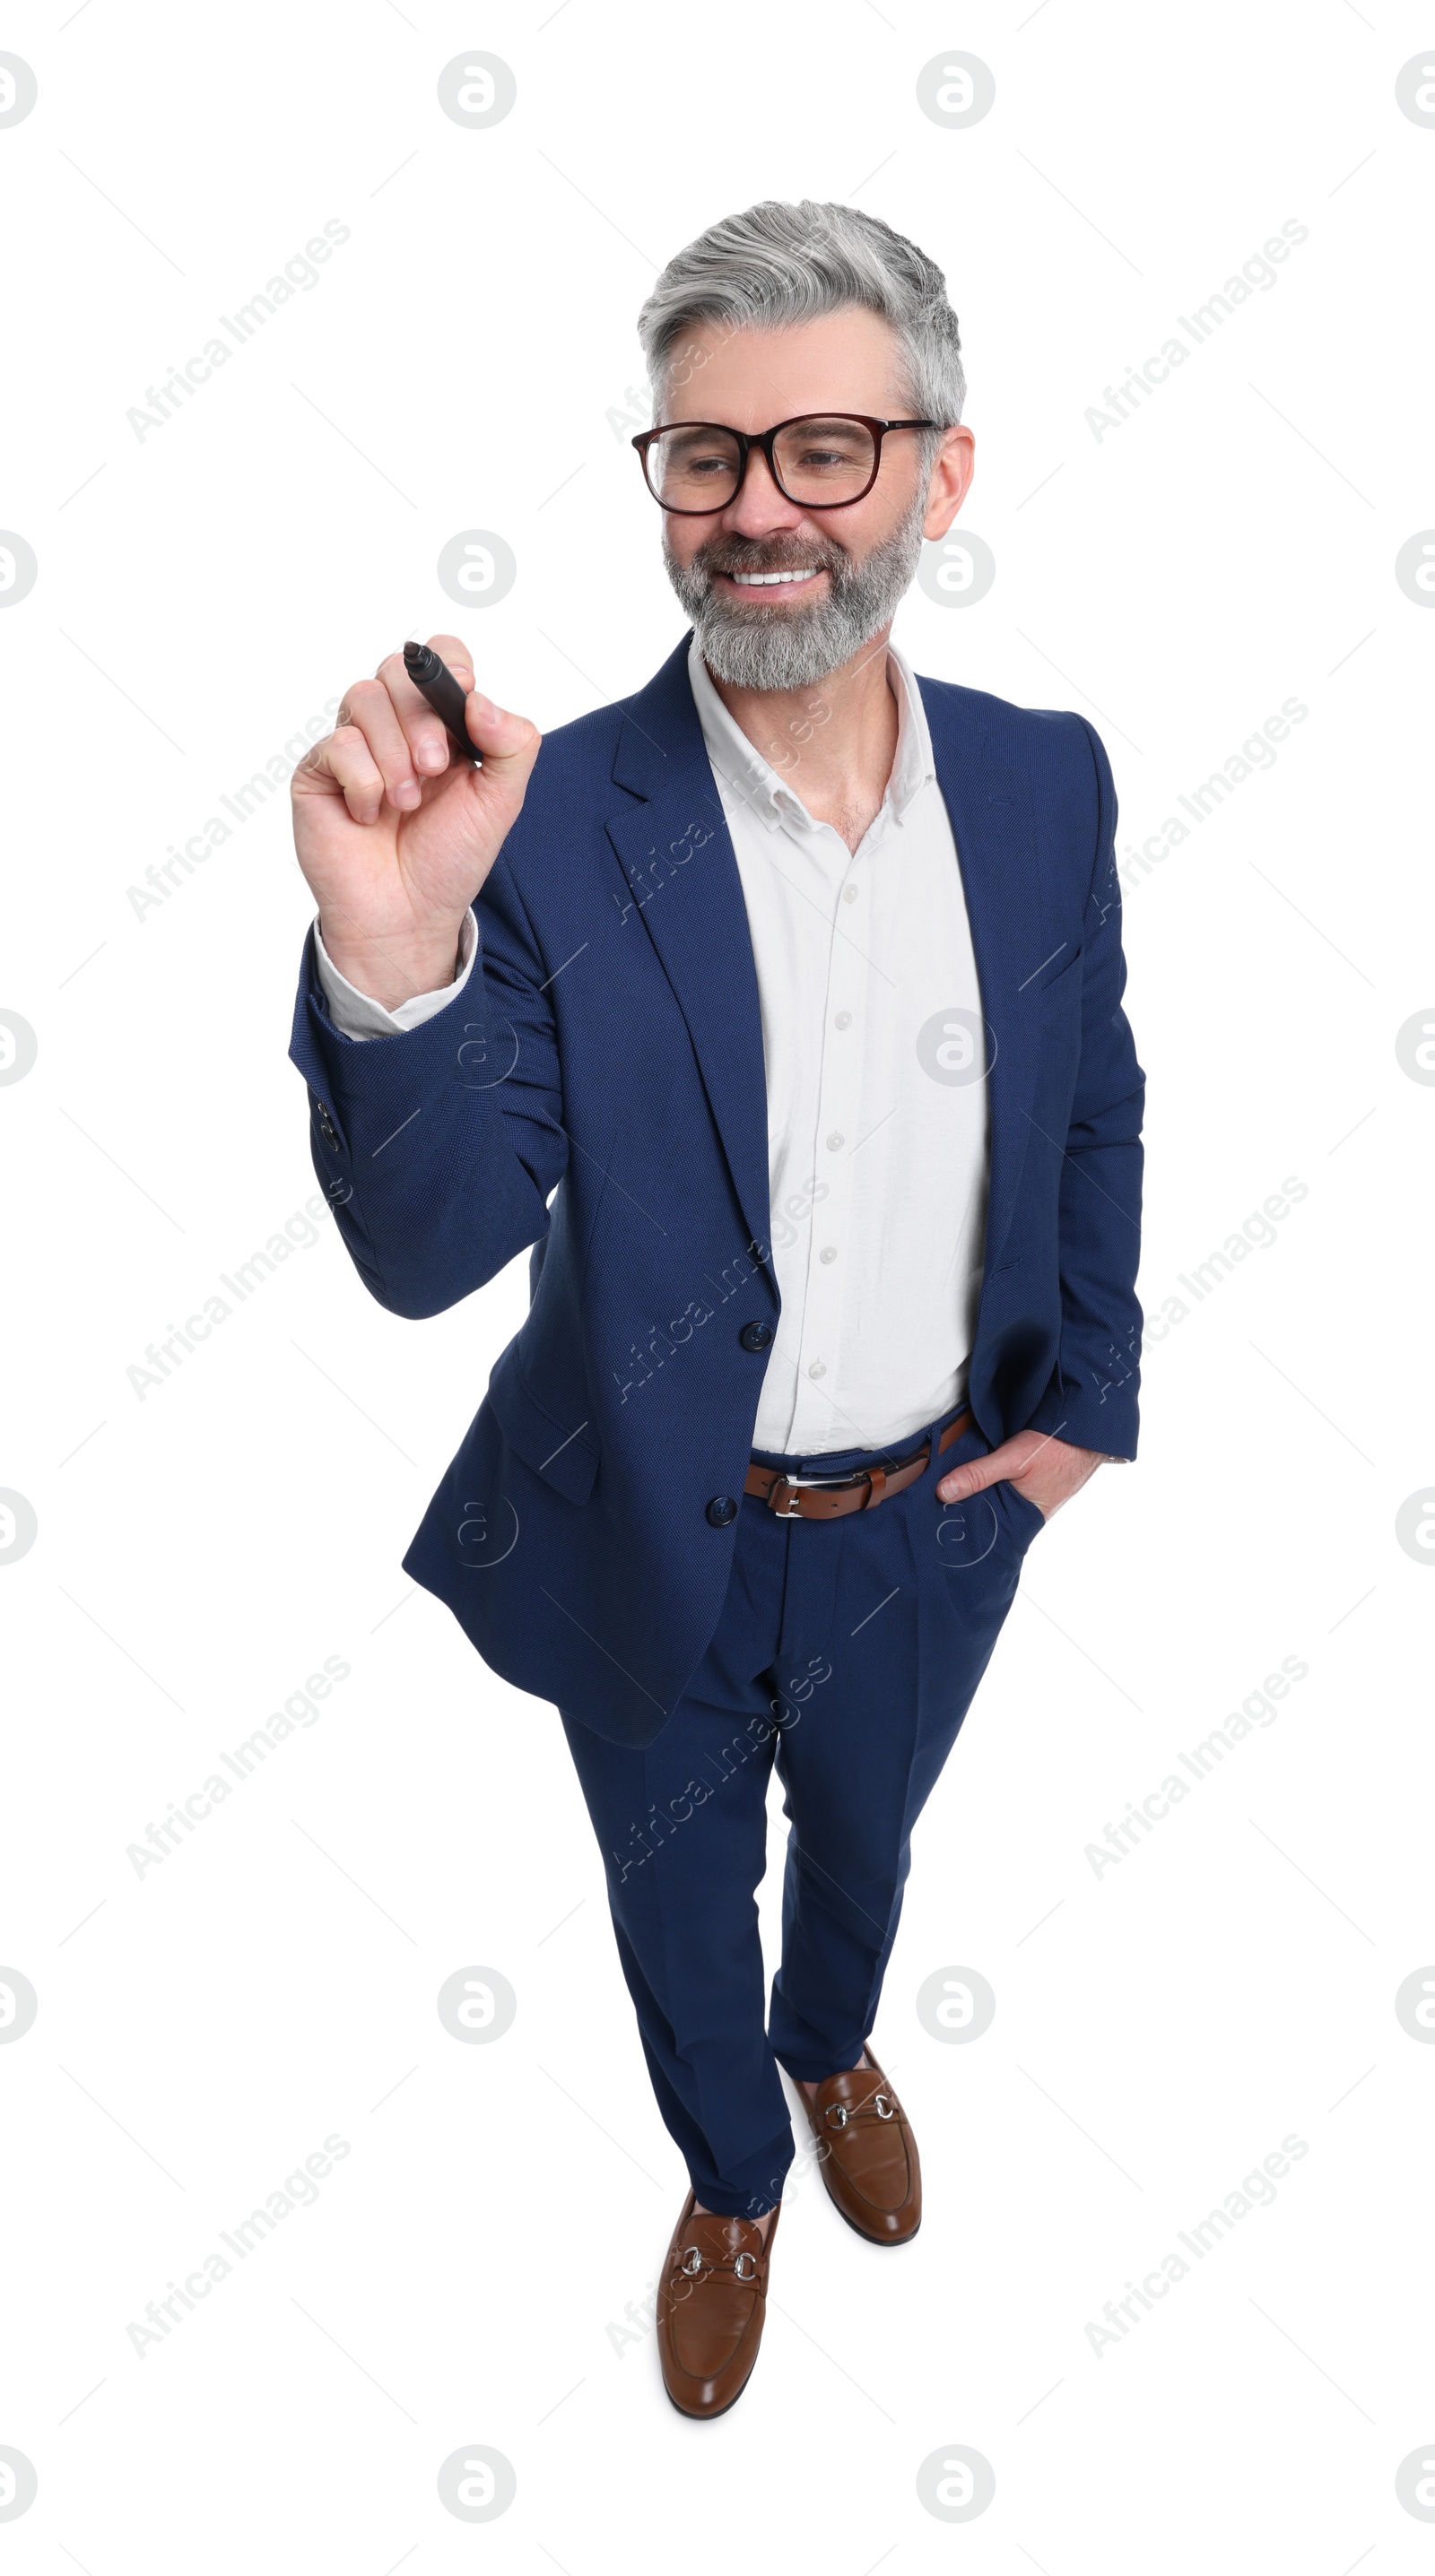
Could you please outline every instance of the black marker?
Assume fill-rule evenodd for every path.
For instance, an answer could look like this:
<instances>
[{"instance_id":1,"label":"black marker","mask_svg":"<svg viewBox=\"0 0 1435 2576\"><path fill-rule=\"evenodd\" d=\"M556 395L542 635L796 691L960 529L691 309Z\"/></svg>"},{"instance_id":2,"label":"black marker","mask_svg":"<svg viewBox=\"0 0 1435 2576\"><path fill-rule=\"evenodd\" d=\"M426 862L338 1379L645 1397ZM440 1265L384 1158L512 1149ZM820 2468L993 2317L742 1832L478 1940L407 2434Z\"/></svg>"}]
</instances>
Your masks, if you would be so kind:
<instances>
[{"instance_id":1,"label":"black marker","mask_svg":"<svg viewBox=\"0 0 1435 2576\"><path fill-rule=\"evenodd\" d=\"M406 671L428 704L443 722L457 747L475 768L482 767L482 757L468 735L465 719L465 692L442 659L427 645L409 641L403 647Z\"/></svg>"}]
</instances>

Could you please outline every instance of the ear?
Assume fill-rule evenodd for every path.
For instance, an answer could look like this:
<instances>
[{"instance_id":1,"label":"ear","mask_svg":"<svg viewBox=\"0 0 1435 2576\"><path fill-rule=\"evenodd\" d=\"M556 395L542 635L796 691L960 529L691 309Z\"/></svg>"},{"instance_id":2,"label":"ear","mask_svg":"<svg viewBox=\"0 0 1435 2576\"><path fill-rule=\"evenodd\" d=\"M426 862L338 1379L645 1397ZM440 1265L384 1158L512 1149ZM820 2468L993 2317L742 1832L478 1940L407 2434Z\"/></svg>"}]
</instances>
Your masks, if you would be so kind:
<instances>
[{"instance_id":1,"label":"ear","mask_svg":"<svg viewBox=\"0 0 1435 2576\"><path fill-rule=\"evenodd\" d=\"M947 431L933 463L929 482L927 511L924 521L924 535L928 541L938 540L946 535L962 504L974 475L974 434L966 425L957 425Z\"/></svg>"}]
</instances>

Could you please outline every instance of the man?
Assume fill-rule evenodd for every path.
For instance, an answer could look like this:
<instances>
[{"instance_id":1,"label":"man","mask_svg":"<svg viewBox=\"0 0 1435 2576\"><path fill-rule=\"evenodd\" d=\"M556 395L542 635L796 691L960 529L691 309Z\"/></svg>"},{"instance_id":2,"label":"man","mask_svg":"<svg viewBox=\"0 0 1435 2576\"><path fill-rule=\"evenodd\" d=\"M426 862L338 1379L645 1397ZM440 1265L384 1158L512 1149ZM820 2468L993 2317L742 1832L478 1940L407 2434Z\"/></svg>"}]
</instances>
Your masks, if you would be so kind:
<instances>
[{"instance_id":1,"label":"man","mask_svg":"<svg viewBox=\"0 0 1435 2576\"><path fill-rule=\"evenodd\" d=\"M792 2128L777 2068L792 2078L838 2211L873 2244L910 2242L922 2212L916 2140L867 2042L899 1913L912 1832L994 1646L1029 1542L1103 1459L1135 1455L1142 1079L1125 1018L1111 772L1089 724L915 676L887 639L924 542L947 534L973 473L957 322L932 261L879 221L841 206L766 204L717 225L672 260L640 316L657 425L635 441L690 634L645 688L548 739L477 691L466 645L432 638L461 680L480 770L459 764L396 654L348 691L335 729L294 776L297 855L317 901L290 1050L309 1087L315 1162L362 1280L390 1311L421 1318L464 1298L531 1245L531 1306L404 1560L503 1677L558 1706L604 1857L615 1932L660 2109L692 2179L659 2285L658 2340L667 2393L688 2416L714 2417L740 2396L755 2359ZM772 1763L787 1793L783 1947L766 2026L756 1906Z\"/></svg>"}]
</instances>

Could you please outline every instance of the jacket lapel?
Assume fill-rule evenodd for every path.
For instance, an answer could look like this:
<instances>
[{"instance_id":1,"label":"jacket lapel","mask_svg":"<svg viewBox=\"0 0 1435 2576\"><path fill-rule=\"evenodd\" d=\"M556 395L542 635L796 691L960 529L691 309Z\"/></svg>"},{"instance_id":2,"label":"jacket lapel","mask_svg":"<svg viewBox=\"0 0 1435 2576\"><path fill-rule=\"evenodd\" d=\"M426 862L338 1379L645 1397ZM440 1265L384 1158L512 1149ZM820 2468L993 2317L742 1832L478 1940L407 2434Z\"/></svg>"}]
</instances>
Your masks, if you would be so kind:
<instances>
[{"instance_id":1,"label":"jacket lapel","mask_svg":"<svg viewBox=\"0 0 1435 2576\"><path fill-rule=\"evenodd\" d=\"M620 903L651 939L687 1022L702 1078L753 1243L769 1258L767 1101L759 994L741 880L688 682L686 636L651 682L629 704L614 760L613 781L633 798L605 826L622 873ZM964 703L967 693L919 680L930 728L938 782L953 828L988 1034L991 1137L984 1277L1000 1266L1029 1141L1038 1056L1040 990L1066 959L1048 957L1030 785L1025 774L994 756L988 727Z\"/></svg>"},{"instance_id":2,"label":"jacket lapel","mask_svg":"<svg viewBox=\"0 0 1435 2576\"><path fill-rule=\"evenodd\" d=\"M606 830L622 871L624 919L650 937L687 1022L703 1081L754 1248L765 1262L770 1257L767 1100L759 994L746 910L737 864L688 681L686 638L628 709L614 762L614 783L641 799L608 819Z\"/></svg>"},{"instance_id":3,"label":"jacket lapel","mask_svg":"<svg viewBox=\"0 0 1435 2576\"><path fill-rule=\"evenodd\" d=\"M1003 766L993 755L988 728L942 685L919 681L930 726L937 777L953 829L974 950L989 1050L990 1172L983 1278L999 1267L1031 1132L1031 1106L1037 1072L1040 986L1065 960L1048 958L1044 944L1041 891L1030 789L1025 773Z\"/></svg>"}]
</instances>

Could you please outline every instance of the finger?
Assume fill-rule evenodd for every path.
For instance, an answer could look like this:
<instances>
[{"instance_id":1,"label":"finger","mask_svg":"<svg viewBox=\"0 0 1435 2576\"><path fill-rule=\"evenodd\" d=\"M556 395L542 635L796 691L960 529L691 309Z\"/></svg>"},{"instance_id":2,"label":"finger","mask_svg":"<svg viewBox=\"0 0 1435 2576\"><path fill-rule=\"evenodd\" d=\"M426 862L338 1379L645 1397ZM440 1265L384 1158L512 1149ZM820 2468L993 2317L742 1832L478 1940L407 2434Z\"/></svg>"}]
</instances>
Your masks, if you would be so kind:
<instances>
[{"instance_id":1,"label":"finger","mask_svg":"<svg viewBox=\"0 0 1435 2576\"><path fill-rule=\"evenodd\" d=\"M475 669L469 649L458 637L439 633L427 639L429 646L447 665L467 693L475 685Z\"/></svg>"},{"instance_id":2,"label":"finger","mask_svg":"<svg viewBox=\"0 0 1435 2576\"><path fill-rule=\"evenodd\" d=\"M427 638L428 647L443 661L467 696L475 686L475 672L469 649L461 639L445 632ZM430 768L435 774L447 764L452 755L446 726L432 716L426 702L420 697L419 701L425 720L425 741L432 739L428 729L437 724L436 749L419 762L416 749L416 765Z\"/></svg>"},{"instance_id":3,"label":"finger","mask_svg":"<svg viewBox=\"0 0 1435 2576\"><path fill-rule=\"evenodd\" d=\"M384 779L369 749L365 735L354 725L346 725L321 741L300 765L295 774L296 782L306 775L319 782L329 781L343 794L349 813L357 823L372 824L381 812L384 794Z\"/></svg>"},{"instance_id":4,"label":"finger","mask_svg":"<svg viewBox=\"0 0 1435 2576\"><path fill-rule=\"evenodd\" d=\"M401 654L385 657L375 678L383 686L405 737L412 769L421 776L439 776L449 765L451 753L447 729L409 676ZM465 689L471 685L471 672L459 682Z\"/></svg>"},{"instance_id":5,"label":"finger","mask_svg":"<svg viewBox=\"0 0 1435 2576\"><path fill-rule=\"evenodd\" d=\"M421 791L411 757L408 739L387 685L378 678L356 682L347 692L339 713L365 736L374 762L380 771L390 803L402 811L413 811L421 802Z\"/></svg>"},{"instance_id":6,"label":"finger","mask_svg":"<svg viewBox=\"0 0 1435 2576\"><path fill-rule=\"evenodd\" d=\"M386 657L376 676L386 688L408 741L413 768L421 775L438 776L448 767L452 755L447 728L409 676L401 653ZM428 638L429 648L439 654L466 693L474 686L474 671L467 647L456 637L441 635Z\"/></svg>"}]
</instances>

